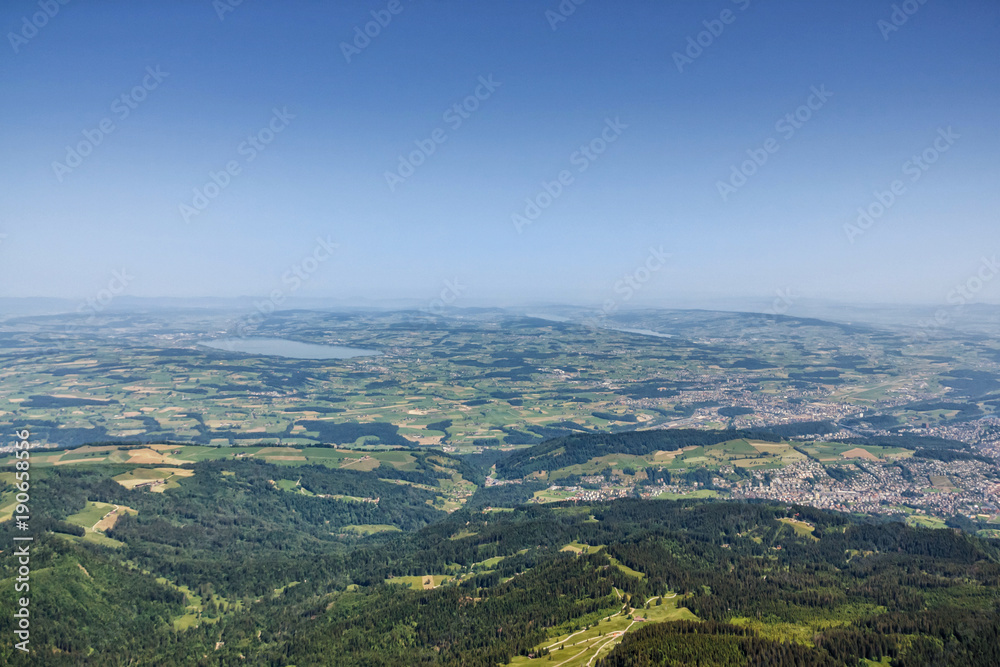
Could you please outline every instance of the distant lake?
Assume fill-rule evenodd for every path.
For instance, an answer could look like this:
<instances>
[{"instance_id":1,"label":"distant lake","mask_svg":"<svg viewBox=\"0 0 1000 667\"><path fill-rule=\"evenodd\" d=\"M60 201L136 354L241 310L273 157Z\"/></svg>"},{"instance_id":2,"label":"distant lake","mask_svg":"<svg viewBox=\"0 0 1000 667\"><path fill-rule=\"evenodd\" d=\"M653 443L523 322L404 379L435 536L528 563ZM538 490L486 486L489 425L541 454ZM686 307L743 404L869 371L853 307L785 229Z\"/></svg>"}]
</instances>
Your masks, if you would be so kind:
<instances>
[{"instance_id":1,"label":"distant lake","mask_svg":"<svg viewBox=\"0 0 1000 667\"><path fill-rule=\"evenodd\" d=\"M672 338L673 335L646 329L622 328L616 327L610 327L617 331L642 335L666 338Z\"/></svg>"},{"instance_id":2,"label":"distant lake","mask_svg":"<svg viewBox=\"0 0 1000 667\"><path fill-rule=\"evenodd\" d=\"M342 346L313 344L277 338L253 337L251 338L241 338L223 339L201 342L200 345L229 352L239 352L248 354L283 357L301 359L346 359L363 356L370 356L380 354L375 350L346 347Z\"/></svg>"}]
</instances>

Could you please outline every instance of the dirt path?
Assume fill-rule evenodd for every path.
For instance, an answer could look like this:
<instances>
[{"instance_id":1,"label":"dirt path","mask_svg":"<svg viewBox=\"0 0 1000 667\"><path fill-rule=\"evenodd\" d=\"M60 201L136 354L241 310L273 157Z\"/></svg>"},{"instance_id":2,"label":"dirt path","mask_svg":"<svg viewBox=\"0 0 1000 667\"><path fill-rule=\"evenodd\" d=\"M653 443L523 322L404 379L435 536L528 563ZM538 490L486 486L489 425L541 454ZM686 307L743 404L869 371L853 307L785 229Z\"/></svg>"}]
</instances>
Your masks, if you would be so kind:
<instances>
[{"instance_id":1,"label":"dirt path","mask_svg":"<svg viewBox=\"0 0 1000 667\"><path fill-rule=\"evenodd\" d=\"M573 633L568 636L563 640L556 642L543 648L551 648L560 644L563 644L576 635L586 631L588 629L586 628ZM612 617L607 617L610 618Z\"/></svg>"},{"instance_id":2,"label":"dirt path","mask_svg":"<svg viewBox=\"0 0 1000 667\"><path fill-rule=\"evenodd\" d=\"M110 516L117 513L119 509L120 509L118 505L114 505L114 509L113 509L107 513L91 527L91 531L95 532L99 532L97 528L98 525L105 520Z\"/></svg>"},{"instance_id":3,"label":"dirt path","mask_svg":"<svg viewBox=\"0 0 1000 667\"><path fill-rule=\"evenodd\" d=\"M604 649L605 648L613 643L613 642L620 641L636 622L633 620L620 634L613 637L606 642L597 649L591 659L586 663L586 667L590 667Z\"/></svg>"}]
</instances>

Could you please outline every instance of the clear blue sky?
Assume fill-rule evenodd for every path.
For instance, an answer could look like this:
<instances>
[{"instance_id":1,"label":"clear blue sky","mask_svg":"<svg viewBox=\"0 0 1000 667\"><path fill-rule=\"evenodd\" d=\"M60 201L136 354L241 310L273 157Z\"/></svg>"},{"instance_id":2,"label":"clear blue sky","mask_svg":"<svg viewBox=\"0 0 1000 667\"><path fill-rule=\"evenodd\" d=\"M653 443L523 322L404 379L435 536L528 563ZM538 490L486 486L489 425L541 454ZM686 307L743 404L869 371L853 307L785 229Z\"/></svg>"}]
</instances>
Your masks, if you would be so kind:
<instances>
[{"instance_id":1,"label":"clear blue sky","mask_svg":"<svg viewBox=\"0 0 1000 667\"><path fill-rule=\"evenodd\" d=\"M796 295L858 301L945 302L951 289L980 272L982 259L1000 252L1000 4L993 0L910 0L905 23L887 0L585 1L557 22L558 1L463 2L422 0L321 2L248 0L219 16L227 1L71 2L47 18L37 1L7 0L0 11L0 91L0 295L85 298L110 285L114 271L126 270L127 294L139 296L222 296L282 294L343 299L433 298L455 277L462 286L456 304L549 300L593 304L624 297L614 286L627 274L640 280L629 298L635 305L668 304L680 298L763 296L790 288ZM536 219L518 227L511 220L565 171L562 191ZM753 151L768 158L742 185L721 195L719 186ZM195 215L196 194L231 162L239 172ZM898 196L866 229L850 227L897 179ZM345 49L376 11L392 18L364 48ZM410 176L398 161L429 139L435 149ZM985 280L974 299L1000 303L999 277ZM672 257L647 275L643 266L660 247ZM74 168L66 147L96 143ZM601 155L577 153L582 145L613 139ZM927 149L935 161L924 169L907 162ZM449 109L479 91L463 116ZM339 244L329 260L317 237ZM777 125L797 109L804 123ZM247 138L274 139L258 151Z\"/></svg>"}]
</instances>

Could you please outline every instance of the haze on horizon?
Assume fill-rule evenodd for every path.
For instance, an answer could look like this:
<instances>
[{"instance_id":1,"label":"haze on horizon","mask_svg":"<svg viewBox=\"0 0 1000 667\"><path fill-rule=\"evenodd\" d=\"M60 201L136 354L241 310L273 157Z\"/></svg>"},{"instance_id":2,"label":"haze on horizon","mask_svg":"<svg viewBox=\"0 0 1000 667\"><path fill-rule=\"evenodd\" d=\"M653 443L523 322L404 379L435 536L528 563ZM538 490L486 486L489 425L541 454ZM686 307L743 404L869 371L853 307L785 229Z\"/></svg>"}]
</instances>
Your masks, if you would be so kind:
<instances>
[{"instance_id":1,"label":"haze on horizon","mask_svg":"<svg viewBox=\"0 0 1000 667\"><path fill-rule=\"evenodd\" d=\"M460 286L453 305L512 302L644 305L792 295L863 303L1000 303L998 220L1000 163L1000 5L989 0L840 2L687 1L670 3L522 0L478 6L398 0L324 2L42 3L17 0L0 8L6 44L0 58L5 103L0 110L0 297L88 298L114 284L117 294L140 297L263 296L278 290L290 299L435 299L451 284Z\"/></svg>"}]
</instances>

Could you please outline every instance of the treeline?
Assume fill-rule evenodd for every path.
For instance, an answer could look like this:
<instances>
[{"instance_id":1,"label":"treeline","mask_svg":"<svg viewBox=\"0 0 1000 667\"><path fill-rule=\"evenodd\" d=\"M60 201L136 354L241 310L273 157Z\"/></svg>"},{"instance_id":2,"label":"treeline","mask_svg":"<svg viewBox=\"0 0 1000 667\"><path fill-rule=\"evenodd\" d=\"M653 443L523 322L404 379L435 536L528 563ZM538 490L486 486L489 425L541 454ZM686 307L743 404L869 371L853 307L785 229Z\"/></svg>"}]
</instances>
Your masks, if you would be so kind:
<instances>
[{"instance_id":1,"label":"treeline","mask_svg":"<svg viewBox=\"0 0 1000 667\"><path fill-rule=\"evenodd\" d=\"M912 614L894 612L882 614L853 623L845 627L825 631L816 644L844 663L862 659L877 660L883 656L891 657L893 666L906 667L928 665L961 665L965 667L994 667L1000 663L1000 604L992 609L972 610L959 607L941 607Z\"/></svg>"},{"instance_id":2,"label":"treeline","mask_svg":"<svg viewBox=\"0 0 1000 667\"><path fill-rule=\"evenodd\" d=\"M439 497L434 492L380 479L380 475L399 480L411 478L420 483L435 483L437 471L400 471L390 467L370 472L333 469L321 465L281 466L250 459L205 461L191 466L195 476L179 479L180 486L165 493L126 489L111 478L129 468L122 466L41 469L33 474L32 499L37 520L60 521L84 508L88 501L115 503L138 509L137 516L121 516L107 536L125 543L128 556L143 567L193 589L209 580L222 595L256 596L310 575L331 578L343 569L343 538L335 534L350 525L383 524L406 530L417 530L447 515L432 504ZM284 491L275 484L281 480L294 480L314 494L378 498L378 502L357 502ZM67 525L57 532L72 533L75 529Z\"/></svg>"},{"instance_id":3,"label":"treeline","mask_svg":"<svg viewBox=\"0 0 1000 667\"><path fill-rule=\"evenodd\" d=\"M139 665L141 657L155 655L159 646L176 643L172 625L172 619L184 613L185 596L176 589L157 583L154 578L90 548L75 545L61 538L40 533L30 545L30 589L15 591L18 561L5 553L0 559L0 605L6 612L0 616L0 632L6 639L0 643L0 664L55 665L95 664L108 665L125 664L130 658ZM30 653L25 654L14 648L17 620L13 616L17 597L29 597ZM9 530L0 528L5 544L13 544Z\"/></svg>"},{"instance_id":4,"label":"treeline","mask_svg":"<svg viewBox=\"0 0 1000 667\"><path fill-rule=\"evenodd\" d=\"M138 517L122 518L111 535L126 544L118 551L69 545L66 538L48 537L33 573L34 596L52 599L72 613L60 621L50 609L52 635L39 636L39 656L56 646L66 651L45 664L114 665L265 664L279 666L329 663L333 655L338 665L495 665L538 650L552 635L573 632L654 596L677 592L677 602L697 615L701 623L649 626L628 637L605 664L851 664L861 657L897 657L904 664L989 664L995 654L995 604L1000 584L1000 551L988 542L954 531L917 529L894 523L877 525L807 507L777 505L625 500L587 505L524 506L509 512L485 513L464 507L413 532L380 535L353 545L330 536L330 515L312 508L311 501L323 501L329 512L369 508L277 490L269 480L294 477L319 488L330 480L318 466L284 467L258 462L215 461L196 465L196 475L167 493L125 492ZM158 576L196 591L215 591L242 605L180 634L170 631L170 619L182 612L176 589L155 583ZM821 624L811 647L771 641L729 623L738 618L797 625ZM94 470L57 471L44 486L47 493L59 484L70 489L46 511L69 509L81 488L89 495L112 491ZM460 580L431 590L413 590L392 581L401 576L449 575ZM0 553L0 586L9 592L16 559ZM560 551L572 541L604 548L585 555ZM811 538L797 535L785 518L807 522L814 527ZM77 630L63 630L85 604L93 607ZM360 494L376 483L362 476L349 481ZM121 576L122 596L101 587ZM609 556L645 576L633 577L612 564ZM9 523L0 525L0 540L11 540ZM127 632L130 640L116 647L113 641Z\"/></svg>"},{"instance_id":5,"label":"treeline","mask_svg":"<svg viewBox=\"0 0 1000 667\"><path fill-rule=\"evenodd\" d=\"M898 447L916 450L968 450L970 446L965 443L935 436L925 436L909 434L901 434L890 436L875 436L837 439L839 443L889 447Z\"/></svg>"},{"instance_id":6,"label":"treeline","mask_svg":"<svg viewBox=\"0 0 1000 667\"><path fill-rule=\"evenodd\" d=\"M497 461L496 466L498 477L502 479L520 479L535 472L554 470L584 463L596 457L617 453L641 456L658 451L675 451L686 446L708 446L736 439L749 439L770 442L779 442L787 438L828 434L839 430L830 421L819 421L776 425L759 430L716 430L674 429L620 432L608 434L586 433L574 433L553 438L526 449L519 450ZM958 460L976 460L992 464L991 459L969 451L969 446L961 442L938 437L901 434L903 435L844 438L835 441L848 444L903 448L915 450L915 457L936 459L947 462ZM721 408L718 412L732 415L741 410ZM799 447L795 449L804 455L811 456Z\"/></svg>"},{"instance_id":7,"label":"treeline","mask_svg":"<svg viewBox=\"0 0 1000 667\"><path fill-rule=\"evenodd\" d=\"M633 414L627 414L621 415L613 413L597 411L590 413L597 418L609 421L613 421L635 423L638 421L638 417Z\"/></svg>"},{"instance_id":8,"label":"treeline","mask_svg":"<svg viewBox=\"0 0 1000 667\"><path fill-rule=\"evenodd\" d=\"M535 492L547 488L548 483L524 481L524 483L487 487L483 486L479 487L467 503L468 508L476 510L491 507L515 508L531 501Z\"/></svg>"},{"instance_id":9,"label":"treeline","mask_svg":"<svg viewBox=\"0 0 1000 667\"><path fill-rule=\"evenodd\" d=\"M647 664L706 664L732 658L735 664L844 664L842 652L762 640L751 633L730 635L725 624L737 615L767 622L806 623L818 618L868 618L863 610L882 607L907 619L926 610L930 597L945 594L973 609L1000 583L997 550L978 539L948 531L917 530L898 524L870 526L810 508L645 501L621 501L587 507L528 507L494 516L461 512L412 536L400 536L387 544L355 552L345 565L354 580L371 587L362 595L336 593L317 601L317 609L332 605L323 621L303 631L287 626L284 631L295 635L294 659L307 664L311 656L345 654L343 664L381 664L486 665L533 651L547 634L540 630L557 625L571 632L586 626L584 608L606 614L622 603L606 595L608 582L630 601L675 591L683 597L680 603L711 623L705 637L667 638L659 644L666 660ZM473 573L460 584L431 591L404 592L380 588L380 582L398 576L444 571ZM874 628L857 626L866 644L857 644L863 655L888 655L889 646ZM573 556L558 552L560 545L570 541L607 545L602 552ZM797 536L790 526L776 520L788 515L813 524L818 541ZM955 636L953 654L986 655L978 638ZM604 553L645 574L643 578L630 577L611 565ZM497 556L506 558L488 569L475 564ZM570 603L585 605L567 616ZM848 558L849 553L868 553L866 557Z\"/></svg>"},{"instance_id":10,"label":"treeline","mask_svg":"<svg viewBox=\"0 0 1000 667\"><path fill-rule=\"evenodd\" d=\"M675 621L646 626L627 634L619 645L606 657L597 662L597 667L651 667L665 665L711 665L717 667L743 667L747 665L766 665L770 667L835 667L842 664L825 651L801 644L762 639L748 628L724 623L708 622Z\"/></svg>"},{"instance_id":11,"label":"treeline","mask_svg":"<svg viewBox=\"0 0 1000 667\"><path fill-rule=\"evenodd\" d=\"M943 462L966 461L973 460L992 465L996 464L995 460L986 456L969 452L949 449L933 449L919 448L914 453L912 457L938 460Z\"/></svg>"},{"instance_id":12,"label":"treeline","mask_svg":"<svg viewBox=\"0 0 1000 667\"><path fill-rule=\"evenodd\" d=\"M607 567L606 556L572 557L562 553L504 583L450 587L441 590L410 593L393 586L379 586L364 595L338 595L326 615L296 634L289 657L300 664L312 664L320 655L338 655L338 664L346 667L377 664L396 665L436 664L490 667L508 662L515 655L526 654L546 638L546 629L595 612L616 613L621 606L613 591L619 572Z\"/></svg>"},{"instance_id":13,"label":"treeline","mask_svg":"<svg viewBox=\"0 0 1000 667\"><path fill-rule=\"evenodd\" d=\"M515 452L508 457L497 462L497 475L504 479L516 479L541 470L552 470L587 462L591 458L611 453L643 455L658 451L675 451L686 446L707 446L735 439L744 438L774 442L780 441L780 437L769 432L742 430L725 430L713 431L690 429L671 429L667 430L633 431L610 434L574 434L549 440L537 446Z\"/></svg>"},{"instance_id":14,"label":"treeline","mask_svg":"<svg viewBox=\"0 0 1000 667\"><path fill-rule=\"evenodd\" d=\"M354 444L359 438L368 437L377 438L380 443L391 446L416 447L415 443L398 434L399 427L391 423L379 422L360 423L356 422L335 422L327 420L298 420L293 424L289 424L289 430L296 425L303 426L308 432L317 432L319 440L329 443L340 444Z\"/></svg>"}]
</instances>

